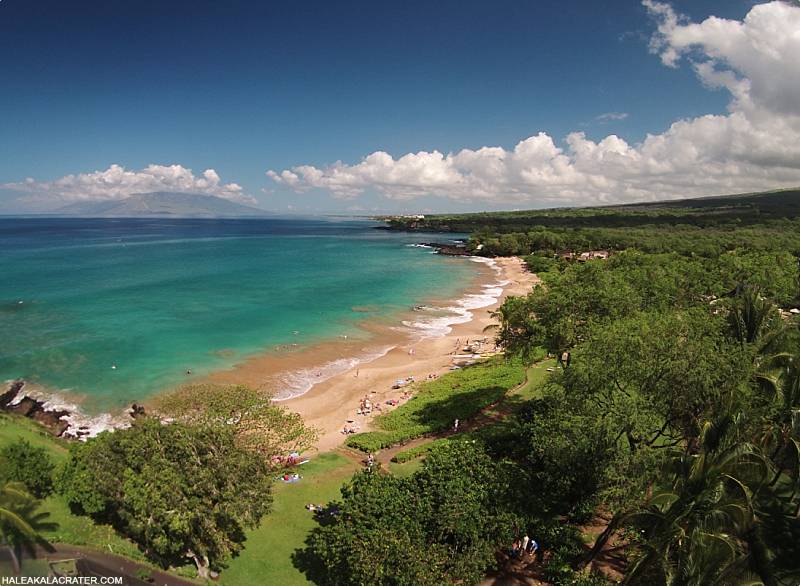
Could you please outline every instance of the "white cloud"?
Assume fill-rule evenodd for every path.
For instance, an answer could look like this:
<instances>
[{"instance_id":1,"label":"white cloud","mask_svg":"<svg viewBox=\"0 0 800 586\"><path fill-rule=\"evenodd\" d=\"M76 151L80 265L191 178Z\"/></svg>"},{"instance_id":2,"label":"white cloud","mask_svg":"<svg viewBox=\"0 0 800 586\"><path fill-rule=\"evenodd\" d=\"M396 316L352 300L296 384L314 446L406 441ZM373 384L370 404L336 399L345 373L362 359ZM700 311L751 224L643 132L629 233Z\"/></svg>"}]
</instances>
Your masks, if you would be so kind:
<instances>
[{"instance_id":1,"label":"white cloud","mask_svg":"<svg viewBox=\"0 0 800 586\"><path fill-rule=\"evenodd\" d=\"M628 118L629 114L625 112L608 112L599 115L595 117L595 121L603 123L614 121L624 120Z\"/></svg>"},{"instance_id":2,"label":"white cloud","mask_svg":"<svg viewBox=\"0 0 800 586\"><path fill-rule=\"evenodd\" d=\"M53 181L39 181L29 178L23 182L1 184L0 188L25 193L32 199L71 202L85 200L110 200L124 198L137 193L156 192L186 192L208 194L243 203L255 203L255 199L244 193L242 187L235 183L223 183L215 170L209 168L196 177L191 170L179 165L150 165L139 171L127 170L122 166L114 164L105 170L66 176Z\"/></svg>"},{"instance_id":3,"label":"white cloud","mask_svg":"<svg viewBox=\"0 0 800 586\"><path fill-rule=\"evenodd\" d=\"M726 113L676 121L664 133L647 135L641 143L631 144L613 134L595 143L579 131L566 136L563 148L544 132L520 141L511 151L501 147L485 147L444 154L438 151L411 153L395 158L384 152L374 152L355 164L338 163L322 168L306 165L266 173L272 180L299 192L320 188L339 198L352 199L371 189L393 199L412 199L430 194L462 201L479 200L526 204L563 205L661 199L765 189L800 185L800 57L800 6L778 1L754 6L742 21L712 17L695 24L663 2L642 0L657 27L649 46L668 67L678 67L685 57L706 87L726 89L732 96ZM623 119L623 113L610 112L597 118L606 120Z\"/></svg>"}]
</instances>

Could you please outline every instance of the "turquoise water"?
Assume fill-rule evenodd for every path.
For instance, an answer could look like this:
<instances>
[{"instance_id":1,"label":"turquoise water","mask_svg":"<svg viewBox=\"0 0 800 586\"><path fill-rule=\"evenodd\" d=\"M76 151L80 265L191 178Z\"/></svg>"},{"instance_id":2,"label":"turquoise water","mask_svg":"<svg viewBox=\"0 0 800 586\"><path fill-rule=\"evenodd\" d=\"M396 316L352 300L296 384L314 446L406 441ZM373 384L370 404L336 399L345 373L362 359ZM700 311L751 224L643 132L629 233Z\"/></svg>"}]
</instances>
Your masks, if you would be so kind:
<instances>
[{"instance_id":1,"label":"turquoise water","mask_svg":"<svg viewBox=\"0 0 800 586\"><path fill-rule=\"evenodd\" d=\"M91 411L114 409L184 381L187 368L198 374L232 365L248 355L282 344L307 344L346 334L358 334L356 323L372 316L391 315L431 297L448 298L468 286L475 275L474 263L433 255L427 250L406 245L426 239L426 235L407 235L372 229L376 224L365 221L294 220L0 219L0 380L21 377L54 389L68 389L91 398Z\"/></svg>"}]
</instances>

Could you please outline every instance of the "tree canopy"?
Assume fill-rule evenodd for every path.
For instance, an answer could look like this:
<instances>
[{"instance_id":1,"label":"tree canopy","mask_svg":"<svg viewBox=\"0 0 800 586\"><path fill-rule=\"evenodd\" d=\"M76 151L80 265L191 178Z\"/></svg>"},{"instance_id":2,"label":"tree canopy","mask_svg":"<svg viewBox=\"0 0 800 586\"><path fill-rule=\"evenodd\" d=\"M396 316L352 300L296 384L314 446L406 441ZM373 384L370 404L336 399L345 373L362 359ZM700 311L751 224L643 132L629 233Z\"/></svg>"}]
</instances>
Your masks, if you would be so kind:
<instances>
[{"instance_id":1,"label":"tree canopy","mask_svg":"<svg viewBox=\"0 0 800 586\"><path fill-rule=\"evenodd\" d=\"M0 481L4 480L8 482L20 482L30 494L37 498L44 498L52 492L54 467L47 452L44 448L34 446L24 439L20 439L15 442L6 445L0 451Z\"/></svg>"},{"instance_id":2,"label":"tree canopy","mask_svg":"<svg viewBox=\"0 0 800 586\"><path fill-rule=\"evenodd\" d=\"M229 428L233 430L238 444L244 448L258 453L267 458L292 452L301 452L312 448L317 438L317 432L307 426L299 415L274 404L271 395L243 385L223 385L202 384L185 386L160 398L156 404L156 411L165 417L188 424L208 427Z\"/></svg>"},{"instance_id":3,"label":"tree canopy","mask_svg":"<svg viewBox=\"0 0 800 586\"><path fill-rule=\"evenodd\" d=\"M510 543L520 521L503 506L507 498L504 492L509 480L503 467L494 461L477 445L470 442L460 442L431 451L419 473L405 480L375 472L357 474L342 490L342 500L330 506L336 512L330 521L312 532L307 549L297 555L316 581L331 585L405 585L475 583L482 578L484 569L493 562L495 550Z\"/></svg>"},{"instance_id":4,"label":"tree canopy","mask_svg":"<svg viewBox=\"0 0 800 586\"><path fill-rule=\"evenodd\" d=\"M201 576L207 576L209 568L218 569L243 547L245 529L256 526L262 516L268 512L272 501L270 469L265 459L237 445L233 429L216 426L193 426L178 422L164 424L153 418L136 419L132 428L103 433L87 442L74 445L60 480L60 487L69 504L81 512L112 525L136 542L147 555L164 566L184 564L188 558L196 564Z\"/></svg>"}]
</instances>

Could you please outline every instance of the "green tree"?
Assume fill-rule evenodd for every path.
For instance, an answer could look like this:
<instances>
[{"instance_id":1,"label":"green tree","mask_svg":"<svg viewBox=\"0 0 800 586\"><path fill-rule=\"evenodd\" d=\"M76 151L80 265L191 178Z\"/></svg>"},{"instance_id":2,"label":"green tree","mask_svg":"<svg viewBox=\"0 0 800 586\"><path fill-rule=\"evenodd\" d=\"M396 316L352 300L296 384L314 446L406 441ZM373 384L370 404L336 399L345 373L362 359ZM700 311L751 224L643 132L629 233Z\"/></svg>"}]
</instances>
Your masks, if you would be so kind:
<instances>
[{"instance_id":1,"label":"green tree","mask_svg":"<svg viewBox=\"0 0 800 586\"><path fill-rule=\"evenodd\" d=\"M606 421L620 439L625 440L631 451L641 447L662 447L696 439L705 418L721 406L739 400L742 381L748 379L750 365L746 355L724 339L721 319L701 309L672 313L642 313L593 328L588 340L573 352L571 368L566 370L560 380L565 390L565 400L584 412L592 408L597 417Z\"/></svg>"},{"instance_id":2,"label":"green tree","mask_svg":"<svg viewBox=\"0 0 800 586\"><path fill-rule=\"evenodd\" d=\"M543 398L534 400L523 406L516 418L516 425L509 433L496 435L490 439L490 451L498 458L511 458L520 465L518 485L536 487L534 499L526 490L517 491L517 508L529 517L541 520L552 519L577 512L581 513L596 502L596 497L604 485L607 472L618 455L613 439L595 413L576 413L568 408L558 392L550 392Z\"/></svg>"},{"instance_id":3,"label":"green tree","mask_svg":"<svg viewBox=\"0 0 800 586\"><path fill-rule=\"evenodd\" d=\"M43 531L57 529L56 525L48 521L49 513L38 511L39 501L29 494L21 483L12 483L0 484L0 541L7 546L11 555L14 572L18 574L20 570L20 554L22 550L26 550L33 555L37 545L48 549L52 549L48 542L39 534Z\"/></svg>"},{"instance_id":4,"label":"green tree","mask_svg":"<svg viewBox=\"0 0 800 586\"><path fill-rule=\"evenodd\" d=\"M37 498L44 498L52 492L54 467L46 450L41 447L34 447L27 440L20 439L3 447L0 451L0 477L9 482L21 482L31 494Z\"/></svg>"},{"instance_id":5,"label":"green tree","mask_svg":"<svg viewBox=\"0 0 800 586\"><path fill-rule=\"evenodd\" d=\"M655 491L645 510L630 515L626 521L642 533L638 543L641 555L626 575L625 584L678 584L682 585L733 584L756 575L767 586L779 584L770 553L762 536L764 531L759 511L760 493L767 488L766 481L769 475L769 464L756 445L739 440L738 434L743 420L741 416L720 415L715 421L704 424L698 453L676 450L668 473L669 485Z\"/></svg>"},{"instance_id":6,"label":"green tree","mask_svg":"<svg viewBox=\"0 0 800 586\"><path fill-rule=\"evenodd\" d=\"M292 452L301 452L312 448L318 436L316 430L307 427L300 416L274 404L271 395L242 385L221 385L204 384L186 386L160 398L156 405L156 410L165 417L192 425L211 427L230 428L235 434L238 444L267 458Z\"/></svg>"},{"instance_id":7,"label":"green tree","mask_svg":"<svg viewBox=\"0 0 800 586\"><path fill-rule=\"evenodd\" d=\"M357 475L342 490L342 501L332 505L337 514L311 534L306 551L298 553L298 563L306 567L314 580L323 584L349 586L469 584L478 582L493 563L495 551L509 543L521 522L506 511L505 492L510 483L503 467L493 462L481 448L471 442L455 442L432 450L420 471L406 480L368 471Z\"/></svg>"},{"instance_id":8,"label":"green tree","mask_svg":"<svg viewBox=\"0 0 800 586\"><path fill-rule=\"evenodd\" d=\"M208 577L210 569L221 568L227 559L243 548L244 529L255 527L271 505L271 484L269 466L262 457L238 446L232 428L191 426L181 423L162 424L151 417L137 420L131 428L102 434L86 442L72 446L70 459L60 479L60 487L69 504L79 511L111 524L138 544L149 557L165 566L182 564L188 558L195 562L200 577Z\"/></svg>"},{"instance_id":9,"label":"green tree","mask_svg":"<svg viewBox=\"0 0 800 586\"><path fill-rule=\"evenodd\" d=\"M771 344L784 330L777 307L768 299L762 296L760 288L752 286L742 286L739 294L733 303L728 315L728 319L733 337L742 344L750 344L758 354L764 354Z\"/></svg>"}]
</instances>

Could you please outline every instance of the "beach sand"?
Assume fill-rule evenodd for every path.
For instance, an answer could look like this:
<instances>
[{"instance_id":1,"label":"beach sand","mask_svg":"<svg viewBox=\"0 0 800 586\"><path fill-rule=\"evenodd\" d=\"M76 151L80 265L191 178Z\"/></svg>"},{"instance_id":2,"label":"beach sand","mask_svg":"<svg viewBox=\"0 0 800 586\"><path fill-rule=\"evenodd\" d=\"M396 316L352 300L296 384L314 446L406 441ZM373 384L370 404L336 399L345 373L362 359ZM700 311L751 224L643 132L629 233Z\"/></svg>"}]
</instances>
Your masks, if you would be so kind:
<instances>
[{"instance_id":1,"label":"beach sand","mask_svg":"<svg viewBox=\"0 0 800 586\"><path fill-rule=\"evenodd\" d=\"M256 356L228 370L215 372L208 377L211 383L244 384L259 388L269 389L281 375L301 371L314 373L314 369L337 362L337 374L327 377L320 371L320 379L307 393L278 403L288 409L300 413L308 425L316 428L320 435L317 447L320 451L327 451L343 443L346 437L341 431L346 424L363 432L371 429L371 418L381 412L373 409L371 415L358 415L359 401L366 397L385 412L392 408L385 403L390 399L400 399L404 390L391 389L396 380L412 377L417 381L425 381L430 374L441 375L449 371L454 362L453 354L460 354L467 340L487 338L484 351L493 350L493 332L484 332L485 328L495 323L489 314L499 307L507 296L526 295L539 280L535 275L529 272L520 258L499 258L494 260L497 270L481 270L478 284L469 292L480 293L487 285L506 282L500 295L494 303L485 307L470 310L473 316L469 322L450 325L452 331L442 336L419 339L419 333L402 331L384 324L376 327L367 343L362 340L342 340L292 352ZM361 360L342 361L359 355Z\"/></svg>"}]
</instances>

